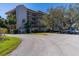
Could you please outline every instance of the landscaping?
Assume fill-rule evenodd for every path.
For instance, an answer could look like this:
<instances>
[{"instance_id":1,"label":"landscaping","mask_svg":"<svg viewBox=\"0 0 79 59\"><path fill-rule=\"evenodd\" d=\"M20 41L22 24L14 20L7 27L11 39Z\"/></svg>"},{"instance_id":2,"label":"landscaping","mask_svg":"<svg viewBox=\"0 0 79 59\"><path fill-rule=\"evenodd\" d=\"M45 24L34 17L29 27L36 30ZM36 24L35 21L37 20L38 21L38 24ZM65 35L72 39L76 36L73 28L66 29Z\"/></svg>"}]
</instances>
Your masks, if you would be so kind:
<instances>
[{"instance_id":1,"label":"landscaping","mask_svg":"<svg viewBox=\"0 0 79 59\"><path fill-rule=\"evenodd\" d=\"M30 34L42 35L48 35L48 33L44 33L40 32L42 33L32 33Z\"/></svg>"},{"instance_id":2,"label":"landscaping","mask_svg":"<svg viewBox=\"0 0 79 59\"><path fill-rule=\"evenodd\" d=\"M21 42L21 40L20 39L16 37L4 36L0 36L0 38L4 38L4 40L0 40L0 56L3 56L8 54L13 51L13 50L17 48L17 47Z\"/></svg>"}]
</instances>

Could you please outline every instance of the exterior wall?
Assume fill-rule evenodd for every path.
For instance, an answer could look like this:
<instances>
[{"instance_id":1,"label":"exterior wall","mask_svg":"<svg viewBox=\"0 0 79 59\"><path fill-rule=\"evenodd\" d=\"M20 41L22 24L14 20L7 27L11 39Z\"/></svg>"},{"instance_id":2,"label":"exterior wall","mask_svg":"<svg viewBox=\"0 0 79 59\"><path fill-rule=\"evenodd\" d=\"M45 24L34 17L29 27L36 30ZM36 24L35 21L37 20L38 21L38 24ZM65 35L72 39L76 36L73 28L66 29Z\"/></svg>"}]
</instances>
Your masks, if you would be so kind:
<instances>
[{"instance_id":1,"label":"exterior wall","mask_svg":"<svg viewBox=\"0 0 79 59\"><path fill-rule=\"evenodd\" d=\"M13 14L15 13L16 15L16 29L18 29L21 33L25 32L24 24L28 21L26 20L29 20L31 24L30 31L30 32L38 30L37 31L45 30L44 29L44 28L40 23L41 18L44 13L40 12L42 11L38 12L40 11L35 11L27 8L23 5L18 5L20 6L16 6L16 8L6 13L8 14L6 15Z\"/></svg>"},{"instance_id":2,"label":"exterior wall","mask_svg":"<svg viewBox=\"0 0 79 59\"><path fill-rule=\"evenodd\" d=\"M17 19L16 25L16 29L20 30L21 32L25 31L24 26L24 25L27 21L27 17L25 16L27 16L26 9L23 5L20 5L16 7L16 21ZM23 21L24 21L24 22L23 23Z\"/></svg>"},{"instance_id":3,"label":"exterior wall","mask_svg":"<svg viewBox=\"0 0 79 59\"><path fill-rule=\"evenodd\" d=\"M37 12L35 12L31 10L32 11L28 10L27 15L27 19L30 21L31 25L30 30L31 28L31 32L36 31L43 31L44 29L45 28L41 25L40 21L42 17L43 13Z\"/></svg>"}]
</instances>

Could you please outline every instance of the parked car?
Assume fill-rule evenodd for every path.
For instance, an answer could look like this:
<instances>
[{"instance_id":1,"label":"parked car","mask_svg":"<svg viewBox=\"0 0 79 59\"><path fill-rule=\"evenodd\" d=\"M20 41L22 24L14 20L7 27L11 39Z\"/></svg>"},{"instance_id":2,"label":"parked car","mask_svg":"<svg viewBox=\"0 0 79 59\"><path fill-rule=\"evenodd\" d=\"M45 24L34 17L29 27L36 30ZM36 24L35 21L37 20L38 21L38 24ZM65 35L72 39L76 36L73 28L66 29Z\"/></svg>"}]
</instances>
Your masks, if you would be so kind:
<instances>
[{"instance_id":1,"label":"parked car","mask_svg":"<svg viewBox=\"0 0 79 59\"><path fill-rule=\"evenodd\" d=\"M64 33L75 34L79 34L79 30L78 30L74 28L69 28L71 29L64 30Z\"/></svg>"},{"instance_id":2,"label":"parked car","mask_svg":"<svg viewBox=\"0 0 79 59\"><path fill-rule=\"evenodd\" d=\"M79 30L75 30L75 34L79 34Z\"/></svg>"}]
</instances>

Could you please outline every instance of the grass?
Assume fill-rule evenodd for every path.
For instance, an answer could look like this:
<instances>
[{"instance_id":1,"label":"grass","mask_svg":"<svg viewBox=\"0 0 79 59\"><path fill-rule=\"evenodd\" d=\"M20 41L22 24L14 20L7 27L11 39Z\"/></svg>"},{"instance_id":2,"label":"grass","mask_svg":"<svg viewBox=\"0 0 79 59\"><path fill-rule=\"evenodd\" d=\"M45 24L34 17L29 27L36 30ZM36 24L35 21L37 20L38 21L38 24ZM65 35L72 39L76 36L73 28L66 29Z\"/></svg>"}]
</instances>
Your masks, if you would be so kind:
<instances>
[{"instance_id":1,"label":"grass","mask_svg":"<svg viewBox=\"0 0 79 59\"><path fill-rule=\"evenodd\" d=\"M48 33L27 33L25 34L30 34L41 35L48 35Z\"/></svg>"},{"instance_id":2,"label":"grass","mask_svg":"<svg viewBox=\"0 0 79 59\"><path fill-rule=\"evenodd\" d=\"M19 38L15 37L13 37L5 36L5 40L1 40L0 43L0 56L3 56L8 54L14 50L14 48L15 50L20 43L21 41ZM1 39L3 37L2 35Z\"/></svg>"},{"instance_id":3,"label":"grass","mask_svg":"<svg viewBox=\"0 0 79 59\"><path fill-rule=\"evenodd\" d=\"M48 35L48 33L35 33L33 34L44 35Z\"/></svg>"}]
</instances>

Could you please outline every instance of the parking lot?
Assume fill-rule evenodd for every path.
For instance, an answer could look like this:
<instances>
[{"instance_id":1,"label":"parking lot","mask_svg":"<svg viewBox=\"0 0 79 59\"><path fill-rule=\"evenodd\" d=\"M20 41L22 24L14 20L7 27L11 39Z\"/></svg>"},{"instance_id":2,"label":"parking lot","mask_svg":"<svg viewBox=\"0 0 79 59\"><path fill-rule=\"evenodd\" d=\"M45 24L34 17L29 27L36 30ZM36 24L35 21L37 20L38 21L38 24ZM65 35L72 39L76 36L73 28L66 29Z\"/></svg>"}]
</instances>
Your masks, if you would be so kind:
<instances>
[{"instance_id":1,"label":"parking lot","mask_svg":"<svg viewBox=\"0 0 79 59\"><path fill-rule=\"evenodd\" d=\"M48 33L46 34L42 35L44 34L18 34L14 35L12 34L8 34L6 35L12 36L16 36L21 38L22 39L22 43L20 44L18 48L8 55L13 56L79 56L79 35L69 34L58 34L52 33Z\"/></svg>"}]
</instances>

